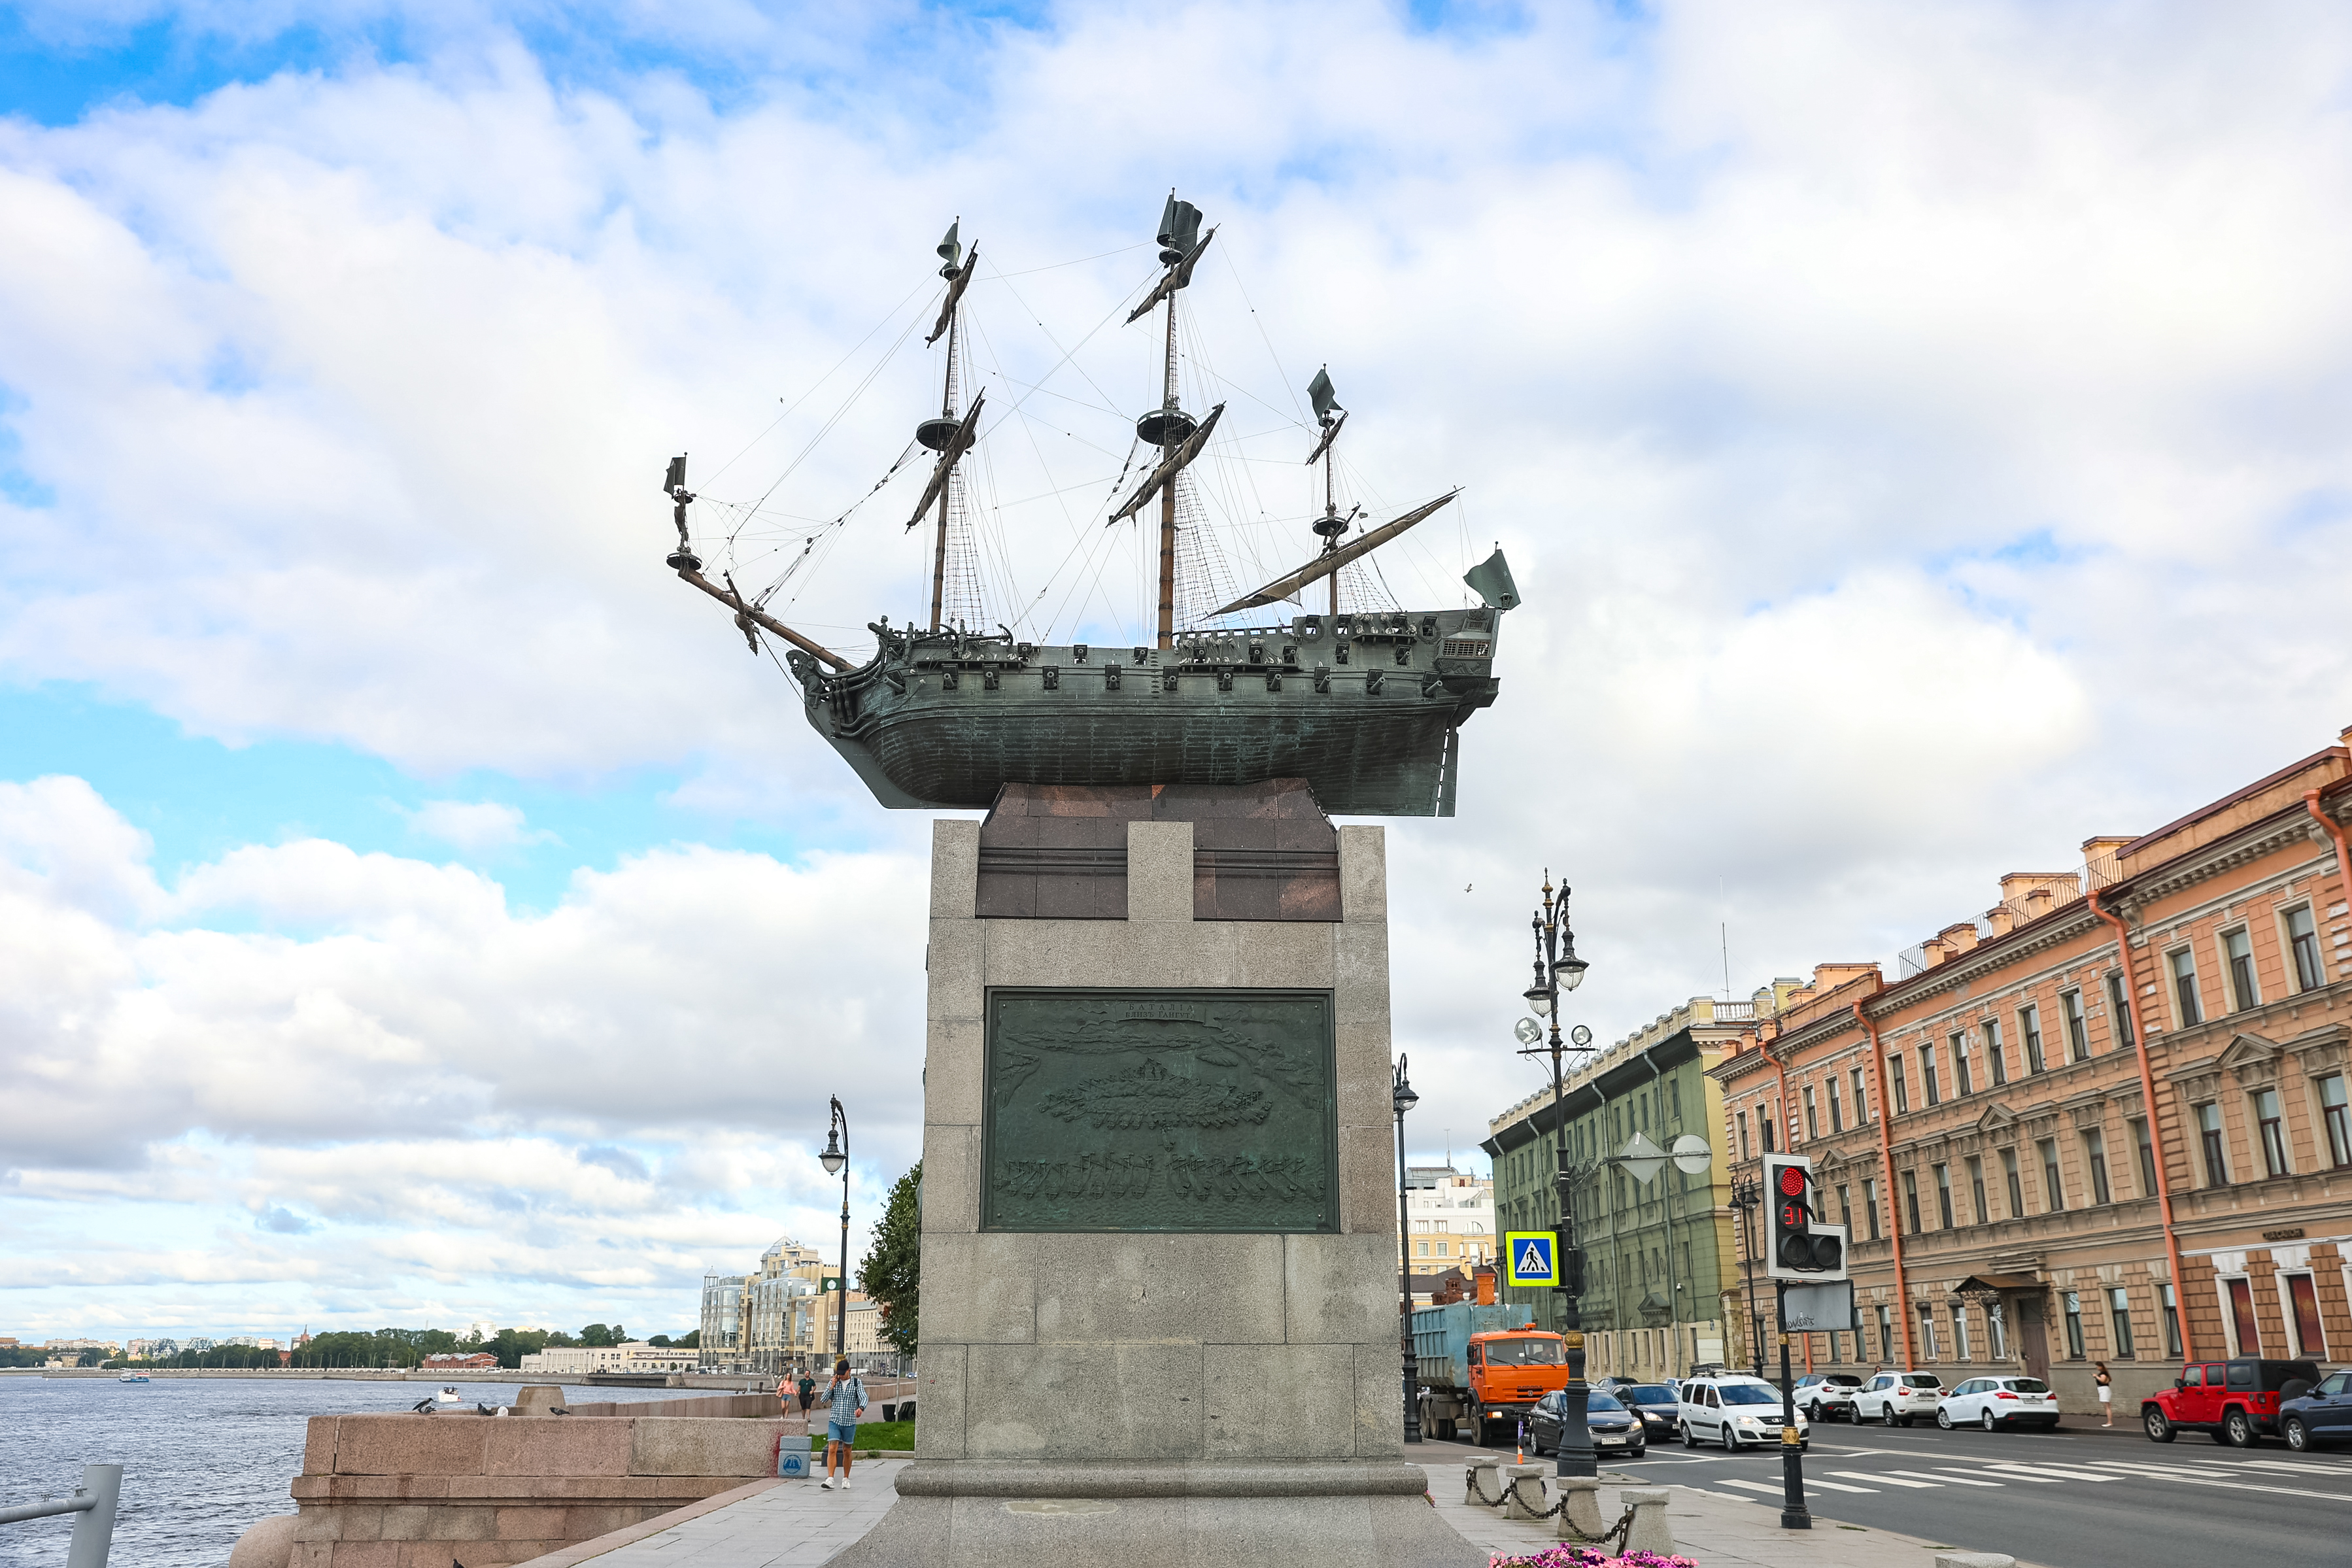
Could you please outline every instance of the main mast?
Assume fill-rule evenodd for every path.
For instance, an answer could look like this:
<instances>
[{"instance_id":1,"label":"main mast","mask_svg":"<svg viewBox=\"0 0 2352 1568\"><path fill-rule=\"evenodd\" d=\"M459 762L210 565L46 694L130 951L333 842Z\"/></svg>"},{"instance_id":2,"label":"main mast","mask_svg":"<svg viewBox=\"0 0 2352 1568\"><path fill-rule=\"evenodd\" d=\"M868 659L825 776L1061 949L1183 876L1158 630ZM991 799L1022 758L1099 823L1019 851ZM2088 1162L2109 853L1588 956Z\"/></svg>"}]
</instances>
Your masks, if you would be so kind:
<instances>
[{"instance_id":1,"label":"main mast","mask_svg":"<svg viewBox=\"0 0 2352 1568\"><path fill-rule=\"evenodd\" d=\"M1323 540L1323 557L1336 555L1339 540L1354 521L1355 510L1343 519L1337 514L1333 468L1335 440L1347 417L1347 411L1336 403L1336 394L1326 365L1318 369L1307 390L1322 434L1306 462L1311 467L1319 456L1324 464L1326 486L1326 514L1314 524L1314 530ZM1339 613L1339 579L1336 563L1328 573L1329 615L1336 619Z\"/></svg>"},{"instance_id":2,"label":"main mast","mask_svg":"<svg viewBox=\"0 0 2352 1568\"><path fill-rule=\"evenodd\" d=\"M1108 520L1114 524L1136 514L1156 493L1160 500L1157 647L1169 649L1174 644L1177 476L1202 449L1223 410L1219 404L1204 421L1196 421L1180 407L1177 376L1176 294L1190 283L1194 267L1216 231L1201 232L1201 212L1192 204L1180 200L1171 191L1156 237L1160 248L1159 258L1167 270L1127 320L1131 323L1164 300L1166 307L1162 405L1137 420L1138 437L1166 454L1141 485Z\"/></svg>"}]
</instances>

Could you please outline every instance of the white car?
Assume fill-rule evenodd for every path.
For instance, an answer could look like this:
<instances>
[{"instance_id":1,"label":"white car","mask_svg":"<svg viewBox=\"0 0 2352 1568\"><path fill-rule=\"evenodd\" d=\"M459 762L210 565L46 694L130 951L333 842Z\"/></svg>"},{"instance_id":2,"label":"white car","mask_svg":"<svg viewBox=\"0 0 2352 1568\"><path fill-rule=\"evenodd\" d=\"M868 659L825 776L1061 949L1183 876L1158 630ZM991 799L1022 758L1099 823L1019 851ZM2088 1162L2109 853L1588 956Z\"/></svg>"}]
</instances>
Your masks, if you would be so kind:
<instances>
[{"instance_id":1,"label":"white car","mask_svg":"<svg viewBox=\"0 0 2352 1568\"><path fill-rule=\"evenodd\" d=\"M1685 1380L1678 1386L1677 1412L1685 1446L1696 1448L1702 1438L1709 1438L1734 1451L1751 1445L1779 1447L1782 1426L1782 1400L1779 1389L1752 1376ZM1794 1416L1801 1449L1809 1447L1811 1426L1801 1410Z\"/></svg>"},{"instance_id":2,"label":"white car","mask_svg":"<svg viewBox=\"0 0 2352 1568\"><path fill-rule=\"evenodd\" d=\"M1814 1425L1835 1419L1842 1415L1850 1419L1853 1417L1853 1397L1864 1380L1855 1374L1830 1373L1808 1374L1796 1381L1793 1391L1796 1405Z\"/></svg>"},{"instance_id":3,"label":"white car","mask_svg":"<svg viewBox=\"0 0 2352 1568\"><path fill-rule=\"evenodd\" d=\"M1853 1396L1853 1417L1856 1424L1874 1419L1886 1426L1910 1426L1915 1418L1937 1414L1940 1406L1943 1387L1935 1374L1915 1373L1881 1373L1868 1379Z\"/></svg>"},{"instance_id":4,"label":"white car","mask_svg":"<svg viewBox=\"0 0 2352 1568\"><path fill-rule=\"evenodd\" d=\"M1941 1398L1936 1414L1938 1426L1948 1429L1957 1426L1978 1425L1990 1433L2003 1426L2032 1425L2053 1430L2059 1425L2060 1408L2057 1394L2041 1379L2022 1376L1991 1376L1966 1379Z\"/></svg>"}]
</instances>

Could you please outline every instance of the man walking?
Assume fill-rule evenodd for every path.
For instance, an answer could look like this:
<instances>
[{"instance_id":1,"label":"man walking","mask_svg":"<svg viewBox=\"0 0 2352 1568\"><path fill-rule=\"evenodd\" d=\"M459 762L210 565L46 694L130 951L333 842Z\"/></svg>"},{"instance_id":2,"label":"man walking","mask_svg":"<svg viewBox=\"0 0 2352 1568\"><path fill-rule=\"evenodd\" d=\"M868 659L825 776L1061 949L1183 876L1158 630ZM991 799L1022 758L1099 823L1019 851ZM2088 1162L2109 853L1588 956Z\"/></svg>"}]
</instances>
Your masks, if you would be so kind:
<instances>
[{"instance_id":1,"label":"man walking","mask_svg":"<svg viewBox=\"0 0 2352 1568\"><path fill-rule=\"evenodd\" d=\"M814 1379L803 1364L797 1385L798 1400L800 1409L804 1416L814 1403L815 1385Z\"/></svg>"},{"instance_id":2,"label":"man walking","mask_svg":"<svg viewBox=\"0 0 2352 1568\"><path fill-rule=\"evenodd\" d=\"M841 1470L840 1489L848 1489L857 1420L863 1415L867 1397L861 1378L853 1373L847 1357L841 1357L835 1363L834 1378L827 1391L829 1415L825 1479L821 1484L823 1489L834 1489L834 1466L838 1458Z\"/></svg>"}]
</instances>

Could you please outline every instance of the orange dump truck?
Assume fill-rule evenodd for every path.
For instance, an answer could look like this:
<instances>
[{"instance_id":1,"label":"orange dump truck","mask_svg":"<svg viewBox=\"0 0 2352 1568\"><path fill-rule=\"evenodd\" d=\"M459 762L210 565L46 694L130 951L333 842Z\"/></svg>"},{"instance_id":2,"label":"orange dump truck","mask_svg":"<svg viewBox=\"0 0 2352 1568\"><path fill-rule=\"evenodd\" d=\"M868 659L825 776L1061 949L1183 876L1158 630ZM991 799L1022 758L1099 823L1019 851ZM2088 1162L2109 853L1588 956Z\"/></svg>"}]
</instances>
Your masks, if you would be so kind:
<instances>
[{"instance_id":1,"label":"orange dump truck","mask_svg":"<svg viewBox=\"0 0 2352 1568\"><path fill-rule=\"evenodd\" d=\"M1415 1310L1412 1319L1423 1428L1427 1435L1444 1439L1465 1435L1473 1443L1508 1442L1521 1419L1545 1394L1567 1385L1569 1371L1562 1335L1538 1330L1531 1322L1513 1323L1514 1307L1463 1302Z\"/></svg>"}]
</instances>

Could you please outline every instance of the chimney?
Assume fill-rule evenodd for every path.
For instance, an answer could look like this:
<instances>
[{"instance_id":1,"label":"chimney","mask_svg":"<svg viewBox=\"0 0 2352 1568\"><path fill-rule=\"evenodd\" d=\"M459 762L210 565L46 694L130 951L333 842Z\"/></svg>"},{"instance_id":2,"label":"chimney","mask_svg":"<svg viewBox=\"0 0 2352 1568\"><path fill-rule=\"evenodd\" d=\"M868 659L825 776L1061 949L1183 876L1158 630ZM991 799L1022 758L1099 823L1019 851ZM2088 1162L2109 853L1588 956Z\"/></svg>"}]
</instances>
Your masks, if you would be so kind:
<instances>
[{"instance_id":1,"label":"chimney","mask_svg":"<svg viewBox=\"0 0 2352 1568\"><path fill-rule=\"evenodd\" d=\"M1948 926L1938 933L1938 939L1947 948L1950 956L1957 956L1971 950L1979 942L1979 934L1974 921L1963 921Z\"/></svg>"},{"instance_id":2,"label":"chimney","mask_svg":"<svg viewBox=\"0 0 2352 1568\"><path fill-rule=\"evenodd\" d=\"M1930 969L1940 965L1948 956L1943 941L1938 937L1930 937L1921 943L1922 961L1925 967Z\"/></svg>"},{"instance_id":3,"label":"chimney","mask_svg":"<svg viewBox=\"0 0 2352 1568\"><path fill-rule=\"evenodd\" d=\"M2106 886L2121 876L2118 853L2123 846L2133 841L2129 836L2100 836L2087 839L2081 845L2089 885L2095 889Z\"/></svg>"},{"instance_id":4,"label":"chimney","mask_svg":"<svg viewBox=\"0 0 2352 1568\"><path fill-rule=\"evenodd\" d=\"M1991 933L1995 938L2005 935L2013 928L2014 919L2012 910L2005 904L1997 904L1988 910L1985 917L1986 921L1992 928Z\"/></svg>"}]
</instances>

